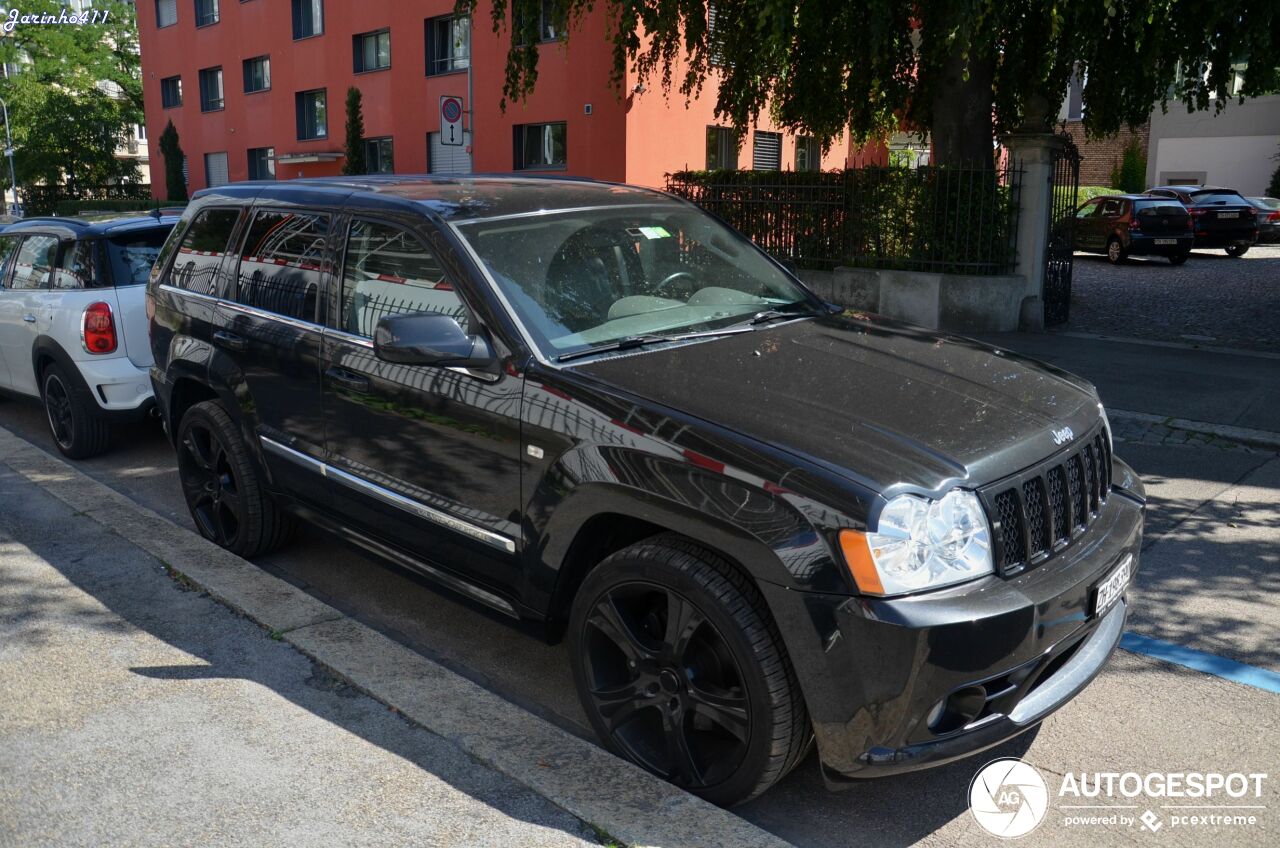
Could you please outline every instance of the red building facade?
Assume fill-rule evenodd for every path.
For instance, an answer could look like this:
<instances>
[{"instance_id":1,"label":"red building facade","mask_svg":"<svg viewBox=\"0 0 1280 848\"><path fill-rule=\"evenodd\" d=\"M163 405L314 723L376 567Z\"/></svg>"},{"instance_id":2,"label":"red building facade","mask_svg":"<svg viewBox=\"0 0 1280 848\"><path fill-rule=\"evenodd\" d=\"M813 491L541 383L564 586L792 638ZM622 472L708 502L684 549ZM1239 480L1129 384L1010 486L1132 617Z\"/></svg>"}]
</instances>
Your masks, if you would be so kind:
<instances>
[{"instance_id":1,"label":"red building facade","mask_svg":"<svg viewBox=\"0 0 1280 848\"><path fill-rule=\"evenodd\" d=\"M714 120L714 82L690 104L627 79L620 89L610 84L611 52L603 6L567 35L544 14L538 84L528 102L500 105L509 32L492 33L487 3L478 8L474 27L452 21L453 0L137 0L149 145L154 162L163 162L157 142L167 122L174 122L187 160L190 191L221 182L273 176L277 179L338 174L343 164L346 91L353 85L362 91L368 169L402 173L548 171L660 187L666 172L707 167L832 168L844 166L848 151L839 144L822 157L808 140L784 133L763 119L734 150L734 136ZM466 108L464 145L452 146L441 143L441 96L463 97ZM156 178L153 191L163 195L163 180Z\"/></svg>"}]
</instances>

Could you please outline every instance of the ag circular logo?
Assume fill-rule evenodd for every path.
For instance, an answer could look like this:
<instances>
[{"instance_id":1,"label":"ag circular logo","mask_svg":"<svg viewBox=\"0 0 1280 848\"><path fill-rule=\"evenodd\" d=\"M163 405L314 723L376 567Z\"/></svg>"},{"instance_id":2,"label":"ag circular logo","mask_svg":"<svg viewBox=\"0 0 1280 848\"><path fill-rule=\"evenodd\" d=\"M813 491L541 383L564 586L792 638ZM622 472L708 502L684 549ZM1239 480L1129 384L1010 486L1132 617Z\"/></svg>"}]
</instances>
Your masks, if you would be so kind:
<instances>
[{"instance_id":1,"label":"ag circular logo","mask_svg":"<svg viewBox=\"0 0 1280 848\"><path fill-rule=\"evenodd\" d=\"M976 821L984 830L1000 838L1013 839L1023 836L1035 829L1044 818L1048 805L1048 790L1045 782L1037 769L1019 759L1003 758L988 763L973 778L969 791L970 810Z\"/></svg>"}]
</instances>

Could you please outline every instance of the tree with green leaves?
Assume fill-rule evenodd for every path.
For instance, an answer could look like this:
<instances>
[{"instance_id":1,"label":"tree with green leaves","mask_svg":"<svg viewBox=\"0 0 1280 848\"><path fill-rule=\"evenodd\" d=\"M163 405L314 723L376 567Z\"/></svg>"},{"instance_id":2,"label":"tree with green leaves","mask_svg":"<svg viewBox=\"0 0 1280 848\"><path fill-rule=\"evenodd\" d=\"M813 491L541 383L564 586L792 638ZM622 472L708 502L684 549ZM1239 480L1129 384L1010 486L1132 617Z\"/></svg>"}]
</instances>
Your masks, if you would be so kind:
<instances>
[{"instance_id":1,"label":"tree with green leaves","mask_svg":"<svg viewBox=\"0 0 1280 848\"><path fill-rule=\"evenodd\" d=\"M362 175L367 173L367 165L364 142L364 126L362 110L362 92L354 86L348 89L346 96L345 159L342 169L343 175Z\"/></svg>"},{"instance_id":2,"label":"tree with green leaves","mask_svg":"<svg viewBox=\"0 0 1280 848\"><path fill-rule=\"evenodd\" d=\"M166 199L170 201L186 201L188 197L188 190L183 167L184 153L180 145L179 134L170 120L159 138L159 149L164 159L164 169L166 185Z\"/></svg>"},{"instance_id":3,"label":"tree with green leaves","mask_svg":"<svg viewBox=\"0 0 1280 848\"><path fill-rule=\"evenodd\" d=\"M675 88L687 98L715 84L717 116L743 131L766 109L781 127L829 142L849 130L859 143L904 128L931 137L937 164L992 163L993 137L1018 128L1048 129L1076 69L1084 75L1085 129L1094 138L1145 122L1155 104L1183 103L1188 110L1223 109L1234 63L1248 57L1239 99L1280 89L1280 3L1270 0L928 0L611 0L612 79L618 85L629 70L641 81L658 78L665 92ZM493 31L514 28L506 61L503 101L527 98L538 80L540 9L544 6L572 32L575 24L599 7L591 0L492 0ZM457 12L469 15L478 8L477 0L458 0Z\"/></svg>"},{"instance_id":4,"label":"tree with green leaves","mask_svg":"<svg viewBox=\"0 0 1280 848\"><path fill-rule=\"evenodd\" d=\"M20 183L66 184L72 188L114 182L135 182L140 178L135 160L115 156L118 145L127 140L132 125L143 121L143 99L134 4L120 0L98 0L92 10L106 14L104 21L75 25L16 24L0 41L0 60L12 69L0 81L0 94L8 105L15 151L15 166ZM30 0L22 5L21 13L60 15L66 5L58 0Z\"/></svg>"}]
</instances>

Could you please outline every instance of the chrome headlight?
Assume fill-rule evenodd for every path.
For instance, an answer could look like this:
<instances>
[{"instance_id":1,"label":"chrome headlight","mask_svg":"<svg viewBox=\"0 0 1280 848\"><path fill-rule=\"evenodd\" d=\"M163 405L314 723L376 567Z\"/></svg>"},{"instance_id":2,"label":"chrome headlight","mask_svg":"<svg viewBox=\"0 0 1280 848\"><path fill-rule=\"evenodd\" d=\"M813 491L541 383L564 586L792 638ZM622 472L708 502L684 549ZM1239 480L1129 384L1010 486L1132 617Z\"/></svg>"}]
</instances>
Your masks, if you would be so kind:
<instances>
[{"instance_id":1,"label":"chrome headlight","mask_svg":"<svg viewBox=\"0 0 1280 848\"><path fill-rule=\"evenodd\" d=\"M860 590L865 593L886 596L942 587L994 573L990 528L977 496L969 491L953 489L938 501L911 495L900 495L889 501L880 514L875 531L864 533L847 529L840 534L842 551Z\"/></svg>"}]
</instances>

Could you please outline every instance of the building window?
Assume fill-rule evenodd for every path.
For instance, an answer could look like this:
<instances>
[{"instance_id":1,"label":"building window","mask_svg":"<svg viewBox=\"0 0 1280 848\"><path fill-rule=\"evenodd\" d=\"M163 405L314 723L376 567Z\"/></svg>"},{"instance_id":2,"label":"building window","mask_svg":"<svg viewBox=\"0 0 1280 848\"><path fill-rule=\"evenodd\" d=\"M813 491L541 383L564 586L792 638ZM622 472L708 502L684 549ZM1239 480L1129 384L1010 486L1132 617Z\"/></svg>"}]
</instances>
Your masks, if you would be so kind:
<instances>
[{"instance_id":1,"label":"building window","mask_svg":"<svg viewBox=\"0 0 1280 848\"><path fill-rule=\"evenodd\" d=\"M390 52L390 35L389 30L383 30L353 35L353 71L357 73L380 70L389 68L391 63Z\"/></svg>"},{"instance_id":2,"label":"building window","mask_svg":"<svg viewBox=\"0 0 1280 848\"><path fill-rule=\"evenodd\" d=\"M821 155L821 146L815 138L807 136L797 136L795 152L795 171L820 171L822 166Z\"/></svg>"},{"instance_id":3,"label":"building window","mask_svg":"<svg viewBox=\"0 0 1280 848\"><path fill-rule=\"evenodd\" d=\"M229 183L228 160L226 152L205 153L206 186L215 187Z\"/></svg>"},{"instance_id":4,"label":"building window","mask_svg":"<svg viewBox=\"0 0 1280 848\"><path fill-rule=\"evenodd\" d=\"M715 0L708 0L707 7L707 22L706 41L710 64L714 66L724 66L723 53L724 47L722 34L717 25L718 12Z\"/></svg>"},{"instance_id":5,"label":"building window","mask_svg":"<svg viewBox=\"0 0 1280 848\"><path fill-rule=\"evenodd\" d=\"M732 128L709 126L706 131L706 169L711 170L724 169L729 170L738 169L738 159L739 135Z\"/></svg>"},{"instance_id":6,"label":"building window","mask_svg":"<svg viewBox=\"0 0 1280 848\"><path fill-rule=\"evenodd\" d=\"M327 100L325 88L297 93L295 97L297 136L299 140L320 139L327 137Z\"/></svg>"},{"instance_id":7,"label":"building window","mask_svg":"<svg viewBox=\"0 0 1280 848\"><path fill-rule=\"evenodd\" d=\"M426 37L427 75L443 74L468 68L470 56L470 19L449 16L426 20Z\"/></svg>"},{"instance_id":8,"label":"building window","mask_svg":"<svg viewBox=\"0 0 1280 848\"><path fill-rule=\"evenodd\" d=\"M271 87L270 56L260 56L244 60L243 64L244 92L251 93L269 90Z\"/></svg>"},{"instance_id":9,"label":"building window","mask_svg":"<svg viewBox=\"0 0 1280 848\"><path fill-rule=\"evenodd\" d=\"M535 33L537 41L542 42L554 41L564 37L566 28L563 15L556 9L553 0L541 0L540 8L537 21L534 25L536 29ZM522 17L515 20L514 37L517 44L526 43L526 25Z\"/></svg>"},{"instance_id":10,"label":"building window","mask_svg":"<svg viewBox=\"0 0 1280 848\"><path fill-rule=\"evenodd\" d=\"M201 112L217 111L224 108L223 74L221 67L200 70L199 75L201 106Z\"/></svg>"},{"instance_id":11,"label":"building window","mask_svg":"<svg viewBox=\"0 0 1280 848\"><path fill-rule=\"evenodd\" d=\"M518 170L527 169L562 168L567 164L566 143L566 124L562 122L557 123L518 125L514 127L514 168Z\"/></svg>"},{"instance_id":12,"label":"building window","mask_svg":"<svg viewBox=\"0 0 1280 848\"><path fill-rule=\"evenodd\" d=\"M253 180L272 180L276 179L275 170L274 147L264 147L262 148L251 148L247 150L248 166L248 179Z\"/></svg>"},{"instance_id":13,"label":"building window","mask_svg":"<svg viewBox=\"0 0 1280 848\"><path fill-rule=\"evenodd\" d=\"M296 40L315 36L323 34L323 0L292 0L293 39Z\"/></svg>"},{"instance_id":14,"label":"building window","mask_svg":"<svg viewBox=\"0 0 1280 848\"><path fill-rule=\"evenodd\" d=\"M219 13L219 0L194 0L196 26L197 28L214 24L218 22L220 18Z\"/></svg>"},{"instance_id":15,"label":"building window","mask_svg":"<svg viewBox=\"0 0 1280 848\"><path fill-rule=\"evenodd\" d=\"M366 161L366 172L371 174L384 173L394 173L393 154L393 141L391 137L369 138L364 140L364 149Z\"/></svg>"},{"instance_id":16,"label":"building window","mask_svg":"<svg viewBox=\"0 0 1280 848\"><path fill-rule=\"evenodd\" d=\"M781 170L781 147L782 137L779 133L764 131L756 131L754 135L752 168L756 170Z\"/></svg>"},{"instance_id":17,"label":"building window","mask_svg":"<svg viewBox=\"0 0 1280 848\"><path fill-rule=\"evenodd\" d=\"M134 138L138 141L147 141L147 136L145 124L135 124L133 128L134 130Z\"/></svg>"},{"instance_id":18,"label":"building window","mask_svg":"<svg viewBox=\"0 0 1280 848\"><path fill-rule=\"evenodd\" d=\"M162 28L175 25L177 22L177 0L156 0L155 4L157 28Z\"/></svg>"},{"instance_id":19,"label":"building window","mask_svg":"<svg viewBox=\"0 0 1280 848\"><path fill-rule=\"evenodd\" d=\"M161 79L161 84L162 104L163 108L172 108L182 106L182 85L180 75Z\"/></svg>"}]
</instances>

